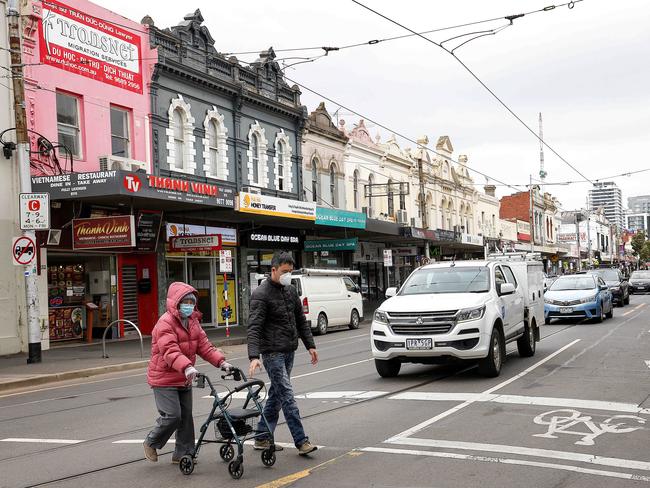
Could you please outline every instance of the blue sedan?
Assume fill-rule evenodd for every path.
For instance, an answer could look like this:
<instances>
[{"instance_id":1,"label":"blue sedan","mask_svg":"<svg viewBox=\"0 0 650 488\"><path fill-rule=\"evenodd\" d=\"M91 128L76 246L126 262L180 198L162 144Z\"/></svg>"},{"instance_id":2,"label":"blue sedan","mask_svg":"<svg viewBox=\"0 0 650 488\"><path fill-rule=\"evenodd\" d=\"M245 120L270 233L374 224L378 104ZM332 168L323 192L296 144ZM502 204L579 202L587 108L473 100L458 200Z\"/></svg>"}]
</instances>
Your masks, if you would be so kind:
<instances>
[{"instance_id":1,"label":"blue sedan","mask_svg":"<svg viewBox=\"0 0 650 488\"><path fill-rule=\"evenodd\" d=\"M601 322L606 318L613 318L613 301L612 294L603 280L597 276L588 274L560 276L546 291L544 297L545 304L544 309L546 325L550 323L552 319L572 318L591 319Z\"/></svg>"}]
</instances>

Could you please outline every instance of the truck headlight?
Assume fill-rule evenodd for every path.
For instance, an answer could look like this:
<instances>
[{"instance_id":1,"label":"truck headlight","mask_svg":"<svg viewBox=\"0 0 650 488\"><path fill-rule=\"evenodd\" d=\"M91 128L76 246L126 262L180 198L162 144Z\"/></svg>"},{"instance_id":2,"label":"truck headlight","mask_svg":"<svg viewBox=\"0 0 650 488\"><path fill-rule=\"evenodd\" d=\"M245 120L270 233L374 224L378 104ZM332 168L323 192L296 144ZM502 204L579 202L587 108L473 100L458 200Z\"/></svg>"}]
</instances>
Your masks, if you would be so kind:
<instances>
[{"instance_id":1,"label":"truck headlight","mask_svg":"<svg viewBox=\"0 0 650 488\"><path fill-rule=\"evenodd\" d=\"M464 309L459 312L457 318L457 322L462 322L480 319L483 317L485 310L485 306L469 309Z\"/></svg>"},{"instance_id":2,"label":"truck headlight","mask_svg":"<svg viewBox=\"0 0 650 488\"><path fill-rule=\"evenodd\" d=\"M374 321L378 323L384 324L388 324L388 318L386 313L384 312L379 311L375 311L374 317Z\"/></svg>"}]
</instances>

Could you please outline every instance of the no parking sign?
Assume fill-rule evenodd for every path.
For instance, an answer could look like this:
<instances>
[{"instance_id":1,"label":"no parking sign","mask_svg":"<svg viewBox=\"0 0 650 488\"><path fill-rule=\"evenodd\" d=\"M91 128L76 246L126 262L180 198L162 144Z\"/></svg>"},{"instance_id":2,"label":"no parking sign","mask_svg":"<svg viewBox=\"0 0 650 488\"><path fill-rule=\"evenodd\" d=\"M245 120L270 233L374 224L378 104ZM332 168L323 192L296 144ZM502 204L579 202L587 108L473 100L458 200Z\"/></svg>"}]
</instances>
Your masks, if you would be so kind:
<instances>
[{"instance_id":1,"label":"no parking sign","mask_svg":"<svg viewBox=\"0 0 650 488\"><path fill-rule=\"evenodd\" d=\"M30 265L36 256L36 247L34 241L29 237L23 236L13 238L12 247L12 251L13 263L16 265Z\"/></svg>"}]
</instances>

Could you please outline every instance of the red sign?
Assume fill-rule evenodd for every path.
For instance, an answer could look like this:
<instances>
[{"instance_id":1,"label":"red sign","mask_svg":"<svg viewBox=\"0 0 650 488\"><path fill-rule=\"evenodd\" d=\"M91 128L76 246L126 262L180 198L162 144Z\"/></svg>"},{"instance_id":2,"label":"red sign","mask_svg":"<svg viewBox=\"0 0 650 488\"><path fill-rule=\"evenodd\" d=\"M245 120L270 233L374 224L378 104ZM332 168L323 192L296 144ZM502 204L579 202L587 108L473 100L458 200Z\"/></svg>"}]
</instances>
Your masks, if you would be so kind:
<instances>
[{"instance_id":1,"label":"red sign","mask_svg":"<svg viewBox=\"0 0 650 488\"><path fill-rule=\"evenodd\" d=\"M14 264L19 265L27 265L31 263L36 256L36 247L34 241L30 238L26 236L14 238L12 247L13 253Z\"/></svg>"},{"instance_id":2,"label":"red sign","mask_svg":"<svg viewBox=\"0 0 650 488\"><path fill-rule=\"evenodd\" d=\"M80 219L73 219L73 249L90 249L123 247L131 247L135 246L135 229L134 218L131 214L126 216L120 216Z\"/></svg>"},{"instance_id":3,"label":"red sign","mask_svg":"<svg viewBox=\"0 0 650 488\"><path fill-rule=\"evenodd\" d=\"M177 252L192 252L213 251L220 250L222 246L221 234L214 234L212 235L200 235L178 236L170 239L170 246L172 251Z\"/></svg>"},{"instance_id":4,"label":"red sign","mask_svg":"<svg viewBox=\"0 0 650 488\"><path fill-rule=\"evenodd\" d=\"M125 189L130 192L135 193L139 191L142 187L142 183L140 179L137 175L133 174L126 174L123 179L123 184Z\"/></svg>"},{"instance_id":5,"label":"red sign","mask_svg":"<svg viewBox=\"0 0 650 488\"><path fill-rule=\"evenodd\" d=\"M141 38L130 30L122 28L103 19L97 18L53 0L42 3L42 20L39 25L40 55L41 62L93 79L139 93L143 93L141 53Z\"/></svg>"},{"instance_id":6,"label":"red sign","mask_svg":"<svg viewBox=\"0 0 650 488\"><path fill-rule=\"evenodd\" d=\"M209 184L184 180L179 180L171 178L151 175L147 175L148 181L151 188L170 190L185 193L191 193L215 197L219 197L220 191L218 186Z\"/></svg>"}]
</instances>

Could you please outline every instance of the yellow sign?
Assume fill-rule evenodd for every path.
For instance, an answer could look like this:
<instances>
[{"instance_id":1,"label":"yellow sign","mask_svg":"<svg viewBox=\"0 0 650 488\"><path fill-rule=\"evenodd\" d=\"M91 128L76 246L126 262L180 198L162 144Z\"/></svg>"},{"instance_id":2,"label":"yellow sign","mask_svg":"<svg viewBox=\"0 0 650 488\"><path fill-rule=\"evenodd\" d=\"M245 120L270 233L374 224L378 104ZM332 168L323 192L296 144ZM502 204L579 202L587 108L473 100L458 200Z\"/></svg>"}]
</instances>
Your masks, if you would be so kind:
<instances>
[{"instance_id":1,"label":"yellow sign","mask_svg":"<svg viewBox=\"0 0 650 488\"><path fill-rule=\"evenodd\" d=\"M228 278L228 310L225 305L224 292L224 278L223 274L216 275L217 313L218 325L222 326L226 326L226 315L229 315L229 325L236 325L238 320L237 311L237 304L236 283L234 278Z\"/></svg>"}]
</instances>

